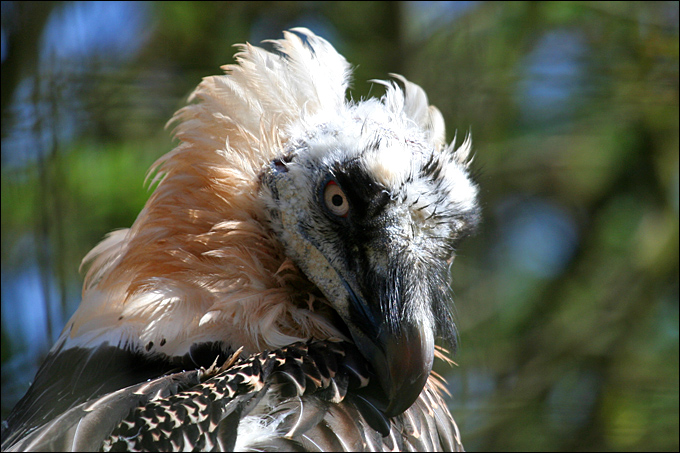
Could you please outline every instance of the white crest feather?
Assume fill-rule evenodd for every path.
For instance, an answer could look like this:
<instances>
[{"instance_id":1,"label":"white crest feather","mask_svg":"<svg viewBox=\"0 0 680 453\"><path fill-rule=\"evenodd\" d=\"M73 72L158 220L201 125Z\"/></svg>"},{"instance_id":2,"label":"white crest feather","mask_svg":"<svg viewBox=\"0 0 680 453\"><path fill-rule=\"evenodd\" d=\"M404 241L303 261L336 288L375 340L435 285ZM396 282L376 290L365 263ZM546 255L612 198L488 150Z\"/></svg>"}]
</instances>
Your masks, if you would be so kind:
<instances>
[{"instance_id":1,"label":"white crest feather","mask_svg":"<svg viewBox=\"0 0 680 453\"><path fill-rule=\"evenodd\" d=\"M371 81L384 85L387 89L384 98L384 103L387 108L394 112L403 112L405 116L414 122L416 126L426 132L428 141L436 150L441 150L445 142L445 125L443 117L440 112L436 107L430 105L425 91L419 86L398 74L391 73L390 76L398 80L403 86L403 90L393 82L378 80Z\"/></svg>"}]
</instances>

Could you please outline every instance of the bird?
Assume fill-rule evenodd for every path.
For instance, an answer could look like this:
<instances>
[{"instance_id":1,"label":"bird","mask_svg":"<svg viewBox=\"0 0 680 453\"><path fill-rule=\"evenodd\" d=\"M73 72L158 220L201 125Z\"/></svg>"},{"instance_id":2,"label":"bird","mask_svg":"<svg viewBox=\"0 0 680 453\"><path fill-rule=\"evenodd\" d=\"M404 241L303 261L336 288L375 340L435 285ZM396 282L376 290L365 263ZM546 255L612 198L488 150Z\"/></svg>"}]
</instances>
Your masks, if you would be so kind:
<instances>
[{"instance_id":1,"label":"bird","mask_svg":"<svg viewBox=\"0 0 680 453\"><path fill-rule=\"evenodd\" d=\"M456 337L448 275L459 243L480 223L479 188L473 177L470 133L458 147L456 137L447 145L443 117L421 87L399 75L371 82L384 86L384 96L355 100L348 95L352 71L349 63L327 40L300 26L258 46L241 44L234 63L222 67L224 74L204 78L169 123L179 144L150 167L148 181L154 190L131 227L110 233L83 258L85 273L81 302L39 369L32 384L2 425L2 451L196 451L260 450L305 451L463 450L460 432L446 405L447 384L432 368L435 358L450 361L447 347L455 349Z\"/></svg>"}]
</instances>

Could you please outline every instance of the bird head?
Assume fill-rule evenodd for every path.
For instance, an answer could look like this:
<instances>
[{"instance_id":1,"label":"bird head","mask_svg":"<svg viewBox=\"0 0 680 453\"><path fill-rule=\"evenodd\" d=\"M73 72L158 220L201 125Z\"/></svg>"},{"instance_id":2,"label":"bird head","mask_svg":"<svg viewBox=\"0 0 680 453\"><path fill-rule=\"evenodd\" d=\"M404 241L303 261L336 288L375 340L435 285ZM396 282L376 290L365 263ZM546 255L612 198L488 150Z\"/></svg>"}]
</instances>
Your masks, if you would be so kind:
<instances>
[{"instance_id":1,"label":"bird head","mask_svg":"<svg viewBox=\"0 0 680 453\"><path fill-rule=\"evenodd\" d=\"M383 394L373 402L388 416L400 414L417 399L432 369L436 336L455 342L455 331L450 310L448 271L458 241L472 230L478 220L477 188L469 174L471 140L467 137L459 148L445 145L444 120L420 87L397 75L392 82L376 81L386 87L384 97L353 102L346 99L350 73L349 64L328 42L302 27L284 33L284 39L271 41L273 52L246 43L236 56L237 64L224 66L227 74L205 78L173 120L179 145L155 164L157 187L130 230L118 230L91 251L84 261L91 263L84 285L83 302L66 327L57 348L92 348L105 343L160 357L191 355L197 344L219 344L227 352L243 347L248 354L308 339L352 339L373 367Z\"/></svg>"},{"instance_id":2,"label":"bird head","mask_svg":"<svg viewBox=\"0 0 680 453\"><path fill-rule=\"evenodd\" d=\"M385 83L388 90L382 99L347 104L330 115L326 112L304 118L290 128L290 138L280 155L271 161L262 174L261 196L266 205L270 223L291 258L322 292L344 323L349 334L373 367L385 394L375 402L389 416L400 414L416 400L429 376L433 364L435 336L440 335L453 343L455 335L449 309L448 268L458 241L478 222L477 189L468 175L469 138L457 151L441 146L442 130L439 112L428 105L424 92L417 86L398 76L403 88L395 83Z\"/></svg>"}]
</instances>

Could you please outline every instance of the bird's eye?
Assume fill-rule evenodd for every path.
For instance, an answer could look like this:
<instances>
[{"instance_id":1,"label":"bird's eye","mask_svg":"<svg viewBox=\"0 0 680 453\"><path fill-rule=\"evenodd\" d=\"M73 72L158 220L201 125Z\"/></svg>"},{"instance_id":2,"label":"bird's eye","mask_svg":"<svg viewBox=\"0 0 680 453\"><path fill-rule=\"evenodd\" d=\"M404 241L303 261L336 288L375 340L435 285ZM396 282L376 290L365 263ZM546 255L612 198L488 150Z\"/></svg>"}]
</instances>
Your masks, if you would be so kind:
<instances>
[{"instance_id":1,"label":"bird's eye","mask_svg":"<svg viewBox=\"0 0 680 453\"><path fill-rule=\"evenodd\" d=\"M349 204L345 194L335 181L331 180L326 185L324 191L324 201L327 207L330 211L333 214L340 217L347 217L349 209Z\"/></svg>"}]
</instances>

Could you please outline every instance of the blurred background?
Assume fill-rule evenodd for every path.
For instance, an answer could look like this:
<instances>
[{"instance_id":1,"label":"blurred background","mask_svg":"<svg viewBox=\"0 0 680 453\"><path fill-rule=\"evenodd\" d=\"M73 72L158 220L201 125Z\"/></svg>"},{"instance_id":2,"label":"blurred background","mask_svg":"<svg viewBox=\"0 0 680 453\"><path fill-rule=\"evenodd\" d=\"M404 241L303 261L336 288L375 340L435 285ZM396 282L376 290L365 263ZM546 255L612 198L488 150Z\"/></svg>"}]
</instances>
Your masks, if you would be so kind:
<instances>
[{"instance_id":1,"label":"blurred background","mask_svg":"<svg viewBox=\"0 0 680 453\"><path fill-rule=\"evenodd\" d=\"M163 127L204 75L221 74L220 65L233 62L234 44L281 37L282 30L303 25L330 40L354 67L353 98L383 94L383 87L366 81L398 72L422 86L447 119L448 140L473 133L475 177L480 186L484 220L477 235L462 244L451 272L460 338L455 367L438 367L449 383L451 408L468 450L678 450L678 207L679 201L678 2L237 2L103 3L2 1L2 278L2 419L27 389L37 367L79 302L82 277L78 270L81 258L111 230L131 226L149 194L143 180L150 164L174 147L170 132Z\"/></svg>"}]
</instances>

